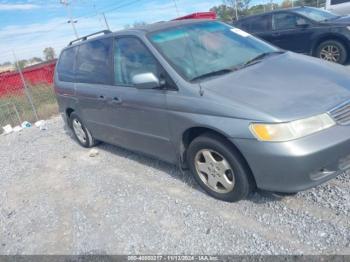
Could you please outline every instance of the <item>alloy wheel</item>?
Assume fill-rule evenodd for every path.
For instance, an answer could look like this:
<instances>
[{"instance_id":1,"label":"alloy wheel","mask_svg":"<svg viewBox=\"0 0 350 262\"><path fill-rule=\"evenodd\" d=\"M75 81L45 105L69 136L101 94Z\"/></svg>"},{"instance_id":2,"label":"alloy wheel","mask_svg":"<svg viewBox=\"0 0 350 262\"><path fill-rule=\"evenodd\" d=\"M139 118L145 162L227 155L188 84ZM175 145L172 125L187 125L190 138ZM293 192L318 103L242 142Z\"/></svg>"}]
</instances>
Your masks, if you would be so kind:
<instances>
[{"instance_id":1,"label":"alloy wheel","mask_svg":"<svg viewBox=\"0 0 350 262\"><path fill-rule=\"evenodd\" d=\"M200 178L203 183L212 190L218 193L222 193L223 194L231 192L234 188L235 182L234 172L229 163L222 155L215 151L210 149L202 149L196 154L195 159L195 165L196 171Z\"/></svg>"},{"instance_id":2,"label":"alloy wheel","mask_svg":"<svg viewBox=\"0 0 350 262\"><path fill-rule=\"evenodd\" d=\"M341 52L339 48L337 46L333 45L325 45L321 50L320 54L320 58L328 61L335 62L339 62L341 56Z\"/></svg>"},{"instance_id":3,"label":"alloy wheel","mask_svg":"<svg viewBox=\"0 0 350 262\"><path fill-rule=\"evenodd\" d=\"M73 122L73 128L74 132L81 143L85 144L87 140L86 135L83 129L82 125L78 119L74 119Z\"/></svg>"}]
</instances>

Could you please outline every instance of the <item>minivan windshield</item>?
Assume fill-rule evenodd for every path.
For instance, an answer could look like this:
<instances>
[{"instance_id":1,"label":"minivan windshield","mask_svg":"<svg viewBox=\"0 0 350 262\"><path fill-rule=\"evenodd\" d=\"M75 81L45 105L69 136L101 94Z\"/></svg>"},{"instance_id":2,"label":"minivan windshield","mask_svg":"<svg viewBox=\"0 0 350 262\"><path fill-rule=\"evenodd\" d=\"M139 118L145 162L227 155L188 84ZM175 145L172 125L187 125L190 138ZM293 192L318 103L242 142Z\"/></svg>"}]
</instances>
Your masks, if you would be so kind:
<instances>
[{"instance_id":1,"label":"minivan windshield","mask_svg":"<svg viewBox=\"0 0 350 262\"><path fill-rule=\"evenodd\" d=\"M149 34L149 39L173 67L178 72L187 80L192 81L204 77L210 77L225 74L239 69L247 65L257 57L264 59L270 53L276 53L280 50L238 29L217 21L204 21L187 24Z\"/></svg>"},{"instance_id":2,"label":"minivan windshield","mask_svg":"<svg viewBox=\"0 0 350 262\"><path fill-rule=\"evenodd\" d=\"M330 12L314 8L308 7L302 7L304 8L296 9L293 11L297 13L303 15L312 20L319 22L333 20L340 17Z\"/></svg>"}]
</instances>

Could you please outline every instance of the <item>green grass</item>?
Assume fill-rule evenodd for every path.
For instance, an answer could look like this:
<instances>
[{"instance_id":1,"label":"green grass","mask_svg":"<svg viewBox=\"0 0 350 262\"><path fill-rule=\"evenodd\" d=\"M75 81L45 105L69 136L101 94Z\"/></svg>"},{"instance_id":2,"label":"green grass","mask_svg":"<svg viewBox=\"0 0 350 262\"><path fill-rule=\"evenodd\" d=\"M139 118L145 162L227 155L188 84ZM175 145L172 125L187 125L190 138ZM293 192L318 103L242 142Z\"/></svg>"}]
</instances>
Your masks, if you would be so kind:
<instances>
[{"instance_id":1,"label":"green grass","mask_svg":"<svg viewBox=\"0 0 350 262\"><path fill-rule=\"evenodd\" d=\"M36 121L31 105L23 89L11 93L7 95L0 97L0 123L1 127L8 124L15 126L19 124L13 104L15 105L18 111L21 121L28 121L32 123ZM39 119L47 119L52 116L58 114L58 107L53 88L51 85L47 85L41 84L42 85L28 86L28 91L31 96L38 115ZM3 105L10 103L9 108ZM0 127L0 134L3 130Z\"/></svg>"}]
</instances>

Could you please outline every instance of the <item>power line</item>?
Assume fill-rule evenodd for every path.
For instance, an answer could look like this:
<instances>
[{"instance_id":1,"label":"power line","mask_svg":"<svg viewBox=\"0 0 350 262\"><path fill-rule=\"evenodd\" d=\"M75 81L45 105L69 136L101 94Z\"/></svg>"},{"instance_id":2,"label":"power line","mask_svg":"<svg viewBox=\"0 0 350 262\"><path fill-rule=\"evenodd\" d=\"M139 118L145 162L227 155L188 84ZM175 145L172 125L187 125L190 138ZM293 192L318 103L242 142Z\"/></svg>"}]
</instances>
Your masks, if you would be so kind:
<instances>
[{"instance_id":1,"label":"power line","mask_svg":"<svg viewBox=\"0 0 350 262\"><path fill-rule=\"evenodd\" d=\"M101 13L109 13L113 11L127 7L135 4L144 0L136 0L128 2L124 1L121 5L120 2L116 6L112 5L107 8L102 9L103 12L99 11L101 15ZM53 31L60 26L64 25L67 23L65 22L60 22L49 29L47 30L42 30L34 32L28 33L32 35L34 34L36 35L28 39L26 39L26 42L30 42L41 35L42 36ZM37 51L38 53L38 47L42 45L38 44L35 44L30 47L28 46L24 47L26 48L21 48L17 49L18 52L24 54L24 53L28 54L33 51ZM64 44L68 42L66 40L60 41L54 40L49 42L46 41L42 46L49 45L53 44L61 46L61 42L63 48ZM95 14L92 14L81 16L76 17L76 19L80 18L81 19L86 19L92 17L98 16L97 10L95 10ZM6 51L6 50L2 52L1 56L4 57L11 53L11 51L10 50ZM167 8L161 8L162 10L166 9L170 9L169 7ZM25 33L20 35L21 38L24 34L27 35L27 33Z\"/></svg>"},{"instance_id":2,"label":"power line","mask_svg":"<svg viewBox=\"0 0 350 262\"><path fill-rule=\"evenodd\" d=\"M176 0L173 0L173 2L175 7L176 13L177 11L177 16L180 16L177 4Z\"/></svg>"},{"instance_id":3,"label":"power line","mask_svg":"<svg viewBox=\"0 0 350 262\"><path fill-rule=\"evenodd\" d=\"M129 5L128 0L124 0L126 1L121 1L117 4L119 5L111 5L106 8L103 8L99 10L97 9L95 9L95 13L86 14L81 16L77 16L77 19L84 18L88 18L97 16L101 13L106 13L112 11L110 10L118 9L124 7L124 5ZM137 1L142 1L140 0L139 0ZM122 4L119 3L122 2Z\"/></svg>"}]
</instances>

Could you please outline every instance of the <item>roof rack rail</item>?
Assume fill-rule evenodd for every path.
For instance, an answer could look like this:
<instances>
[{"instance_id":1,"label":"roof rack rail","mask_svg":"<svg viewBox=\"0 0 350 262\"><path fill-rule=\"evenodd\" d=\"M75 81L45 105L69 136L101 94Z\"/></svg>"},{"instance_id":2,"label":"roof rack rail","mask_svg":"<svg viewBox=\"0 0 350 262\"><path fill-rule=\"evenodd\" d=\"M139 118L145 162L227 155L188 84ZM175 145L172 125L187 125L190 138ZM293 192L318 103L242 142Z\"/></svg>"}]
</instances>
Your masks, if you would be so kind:
<instances>
[{"instance_id":1,"label":"roof rack rail","mask_svg":"<svg viewBox=\"0 0 350 262\"><path fill-rule=\"evenodd\" d=\"M101 30L103 31L99 31L85 36L78 38L74 40L69 43L69 46L76 42L80 41L84 41L88 39L86 38L88 38L95 35L102 34L102 33L105 34L109 34L113 32L109 30Z\"/></svg>"}]
</instances>

